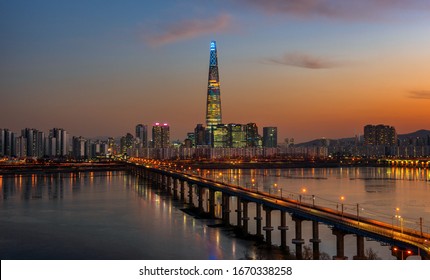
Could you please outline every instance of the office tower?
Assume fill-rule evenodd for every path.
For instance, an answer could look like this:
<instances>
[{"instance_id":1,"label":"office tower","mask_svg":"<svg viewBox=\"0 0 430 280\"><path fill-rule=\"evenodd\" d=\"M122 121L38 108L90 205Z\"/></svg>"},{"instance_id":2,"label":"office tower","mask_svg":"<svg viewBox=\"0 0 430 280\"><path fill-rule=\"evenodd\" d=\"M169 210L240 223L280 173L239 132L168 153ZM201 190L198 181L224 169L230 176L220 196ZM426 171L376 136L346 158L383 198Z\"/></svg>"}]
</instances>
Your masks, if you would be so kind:
<instances>
[{"instance_id":1,"label":"office tower","mask_svg":"<svg viewBox=\"0 0 430 280\"><path fill-rule=\"evenodd\" d=\"M206 131L205 127L201 124L197 124L196 128L194 130L195 145L196 147L200 146L207 145L206 138Z\"/></svg>"},{"instance_id":2,"label":"office tower","mask_svg":"<svg viewBox=\"0 0 430 280\"><path fill-rule=\"evenodd\" d=\"M221 109L220 88L218 66L217 53L216 42L211 40L210 49L210 59L209 66L208 85L207 96L206 119L206 123L207 127L215 126L222 123L221 113Z\"/></svg>"},{"instance_id":3,"label":"office tower","mask_svg":"<svg viewBox=\"0 0 430 280\"><path fill-rule=\"evenodd\" d=\"M249 147L258 147L259 145L260 135L259 137L258 129L257 125L254 123L249 123L245 125L246 139L246 146Z\"/></svg>"},{"instance_id":4,"label":"office tower","mask_svg":"<svg viewBox=\"0 0 430 280\"><path fill-rule=\"evenodd\" d=\"M153 148L166 148L170 146L170 129L168 124L166 123L162 124L158 123L155 123L152 129L152 140Z\"/></svg>"},{"instance_id":5,"label":"office tower","mask_svg":"<svg viewBox=\"0 0 430 280\"><path fill-rule=\"evenodd\" d=\"M139 146L143 148L147 148L148 146L148 134L147 125L139 124L136 127L136 132L135 137L140 140L138 140L140 144Z\"/></svg>"},{"instance_id":6,"label":"office tower","mask_svg":"<svg viewBox=\"0 0 430 280\"><path fill-rule=\"evenodd\" d=\"M277 147L277 127L263 127L263 147Z\"/></svg>"},{"instance_id":7,"label":"office tower","mask_svg":"<svg viewBox=\"0 0 430 280\"><path fill-rule=\"evenodd\" d=\"M381 125L366 125L364 128L364 144L370 146L392 146L397 144L397 134L395 128L391 126L385 125L379 124Z\"/></svg>"},{"instance_id":8,"label":"office tower","mask_svg":"<svg viewBox=\"0 0 430 280\"><path fill-rule=\"evenodd\" d=\"M246 132L245 128L246 126L239 124L228 124L228 139L229 141L228 146L232 148L241 148L246 147Z\"/></svg>"},{"instance_id":9,"label":"office tower","mask_svg":"<svg viewBox=\"0 0 430 280\"><path fill-rule=\"evenodd\" d=\"M210 127L212 128L211 133L212 131L213 141L212 147L217 148L221 148L219 147L226 148L229 146L228 127L228 126L223 124L219 124L215 126Z\"/></svg>"}]
</instances>

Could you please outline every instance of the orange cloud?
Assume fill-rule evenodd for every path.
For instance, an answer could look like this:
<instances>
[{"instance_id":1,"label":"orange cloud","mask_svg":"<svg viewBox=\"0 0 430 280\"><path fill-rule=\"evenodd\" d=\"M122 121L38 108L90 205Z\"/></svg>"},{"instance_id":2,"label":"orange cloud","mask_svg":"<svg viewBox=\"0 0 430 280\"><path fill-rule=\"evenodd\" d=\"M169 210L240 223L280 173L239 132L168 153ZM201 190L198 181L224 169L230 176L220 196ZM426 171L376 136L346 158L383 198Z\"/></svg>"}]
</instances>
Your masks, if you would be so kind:
<instances>
[{"instance_id":1,"label":"orange cloud","mask_svg":"<svg viewBox=\"0 0 430 280\"><path fill-rule=\"evenodd\" d=\"M430 91L410 91L408 97L414 99L430 99Z\"/></svg>"},{"instance_id":2,"label":"orange cloud","mask_svg":"<svg viewBox=\"0 0 430 280\"><path fill-rule=\"evenodd\" d=\"M228 29L231 25L231 16L227 14L223 14L215 18L202 20L202 19L187 20L185 21L173 23L166 27L158 34L151 34L144 37L145 42L152 46L158 46L172 43L178 41L193 38L202 35L210 33L218 32L222 32Z\"/></svg>"}]
</instances>

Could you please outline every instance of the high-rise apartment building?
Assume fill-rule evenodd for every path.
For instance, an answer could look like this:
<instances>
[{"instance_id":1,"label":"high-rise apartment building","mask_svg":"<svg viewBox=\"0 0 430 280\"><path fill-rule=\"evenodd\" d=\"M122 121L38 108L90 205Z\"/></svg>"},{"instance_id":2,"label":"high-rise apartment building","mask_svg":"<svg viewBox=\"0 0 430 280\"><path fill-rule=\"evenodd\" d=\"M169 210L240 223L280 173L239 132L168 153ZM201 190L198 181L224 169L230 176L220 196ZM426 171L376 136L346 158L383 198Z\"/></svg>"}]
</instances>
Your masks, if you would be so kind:
<instances>
[{"instance_id":1,"label":"high-rise apartment building","mask_svg":"<svg viewBox=\"0 0 430 280\"><path fill-rule=\"evenodd\" d=\"M147 148L148 146L148 132L147 125L139 124L136 127L136 132L135 136L139 143L139 146L143 148Z\"/></svg>"},{"instance_id":2,"label":"high-rise apartment building","mask_svg":"<svg viewBox=\"0 0 430 280\"><path fill-rule=\"evenodd\" d=\"M35 129L26 128L21 131L21 136L27 139L26 142L27 146L26 148L27 156L30 157L42 157L44 154L44 133L39 131Z\"/></svg>"},{"instance_id":3,"label":"high-rise apartment building","mask_svg":"<svg viewBox=\"0 0 430 280\"><path fill-rule=\"evenodd\" d=\"M15 136L13 132L12 132L8 129L0 129L0 156L13 156L14 154L14 141Z\"/></svg>"},{"instance_id":4,"label":"high-rise apartment building","mask_svg":"<svg viewBox=\"0 0 430 280\"><path fill-rule=\"evenodd\" d=\"M49 153L48 156L55 157L63 157L67 156L68 152L68 136L66 130L65 130L61 128L54 128L49 131L48 142L47 144Z\"/></svg>"},{"instance_id":5,"label":"high-rise apartment building","mask_svg":"<svg viewBox=\"0 0 430 280\"><path fill-rule=\"evenodd\" d=\"M263 147L277 147L277 127L263 127Z\"/></svg>"},{"instance_id":6,"label":"high-rise apartment building","mask_svg":"<svg viewBox=\"0 0 430 280\"><path fill-rule=\"evenodd\" d=\"M194 130L195 146L197 147L205 145L207 145L206 136L206 130L203 124L197 124L196 128Z\"/></svg>"},{"instance_id":7,"label":"high-rise apartment building","mask_svg":"<svg viewBox=\"0 0 430 280\"><path fill-rule=\"evenodd\" d=\"M158 123L155 123L152 129L152 142L153 148L166 148L170 146L170 129L168 124L166 123L162 124Z\"/></svg>"},{"instance_id":8,"label":"high-rise apartment building","mask_svg":"<svg viewBox=\"0 0 430 280\"><path fill-rule=\"evenodd\" d=\"M379 124L381 125L366 125L364 128L364 144L368 146L392 146L397 144L397 134L395 128L392 126L385 125Z\"/></svg>"}]
</instances>

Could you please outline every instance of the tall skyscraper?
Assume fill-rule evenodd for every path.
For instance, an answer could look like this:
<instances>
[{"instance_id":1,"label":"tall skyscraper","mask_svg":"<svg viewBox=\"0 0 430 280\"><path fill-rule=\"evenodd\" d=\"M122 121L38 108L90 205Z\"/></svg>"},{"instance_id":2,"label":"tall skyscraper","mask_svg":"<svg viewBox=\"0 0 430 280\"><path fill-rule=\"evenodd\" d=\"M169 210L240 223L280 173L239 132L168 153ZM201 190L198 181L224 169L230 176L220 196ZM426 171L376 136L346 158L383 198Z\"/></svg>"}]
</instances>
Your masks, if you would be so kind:
<instances>
[{"instance_id":1,"label":"tall skyscraper","mask_svg":"<svg viewBox=\"0 0 430 280\"><path fill-rule=\"evenodd\" d=\"M218 65L217 54L216 42L211 40L210 49L210 58L209 67L208 84L207 97L206 120L206 124L209 129L212 126L216 126L222 123L221 110L220 88L219 77Z\"/></svg>"},{"instance_id":2,"label":"tall skyscraper","mask_svg":"<svg viewBox=\"0 0 430 280\"><path fill-rule=\"evenodd\" d=\"M165 148L169 147L170 143L170 129L168 124L166 123L162 124L158 123L155 123L152 129L152 135L153 147L156 148Z\"/></svg>"},{"instance_id":3,"label":"tall skyscraper","mask_svg":"<svg viewBox=\"0 0 430 280\"><path fill-rule=\"evenodd\" d=\"M277 127L263 127L263 147L277 147Z\"/></svg>"}]
</instances>

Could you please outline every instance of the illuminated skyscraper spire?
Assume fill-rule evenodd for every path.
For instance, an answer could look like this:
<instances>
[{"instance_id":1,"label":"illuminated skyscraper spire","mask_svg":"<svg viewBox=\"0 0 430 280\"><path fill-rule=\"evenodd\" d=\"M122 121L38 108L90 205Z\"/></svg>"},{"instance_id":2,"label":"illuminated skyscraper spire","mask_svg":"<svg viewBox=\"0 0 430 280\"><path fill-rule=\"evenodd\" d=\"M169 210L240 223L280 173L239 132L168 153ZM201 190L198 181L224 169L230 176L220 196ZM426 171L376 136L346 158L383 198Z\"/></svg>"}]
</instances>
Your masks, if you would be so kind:
<instances>
[{"instance_id":1,"label":"illuminated skyscraper spire","mask_svg":"<svg viewBox=\"0 0 430 280\"><path fill-rule=\"evenodd\" d=\"M210 49L210 58L209 69L208 82L207 99L206 120L206 124L208 128L222 123L221 110L220 88L219 79L218 64L217 55L216 42L211 40Z\"/></svg>"}]
</instances>

